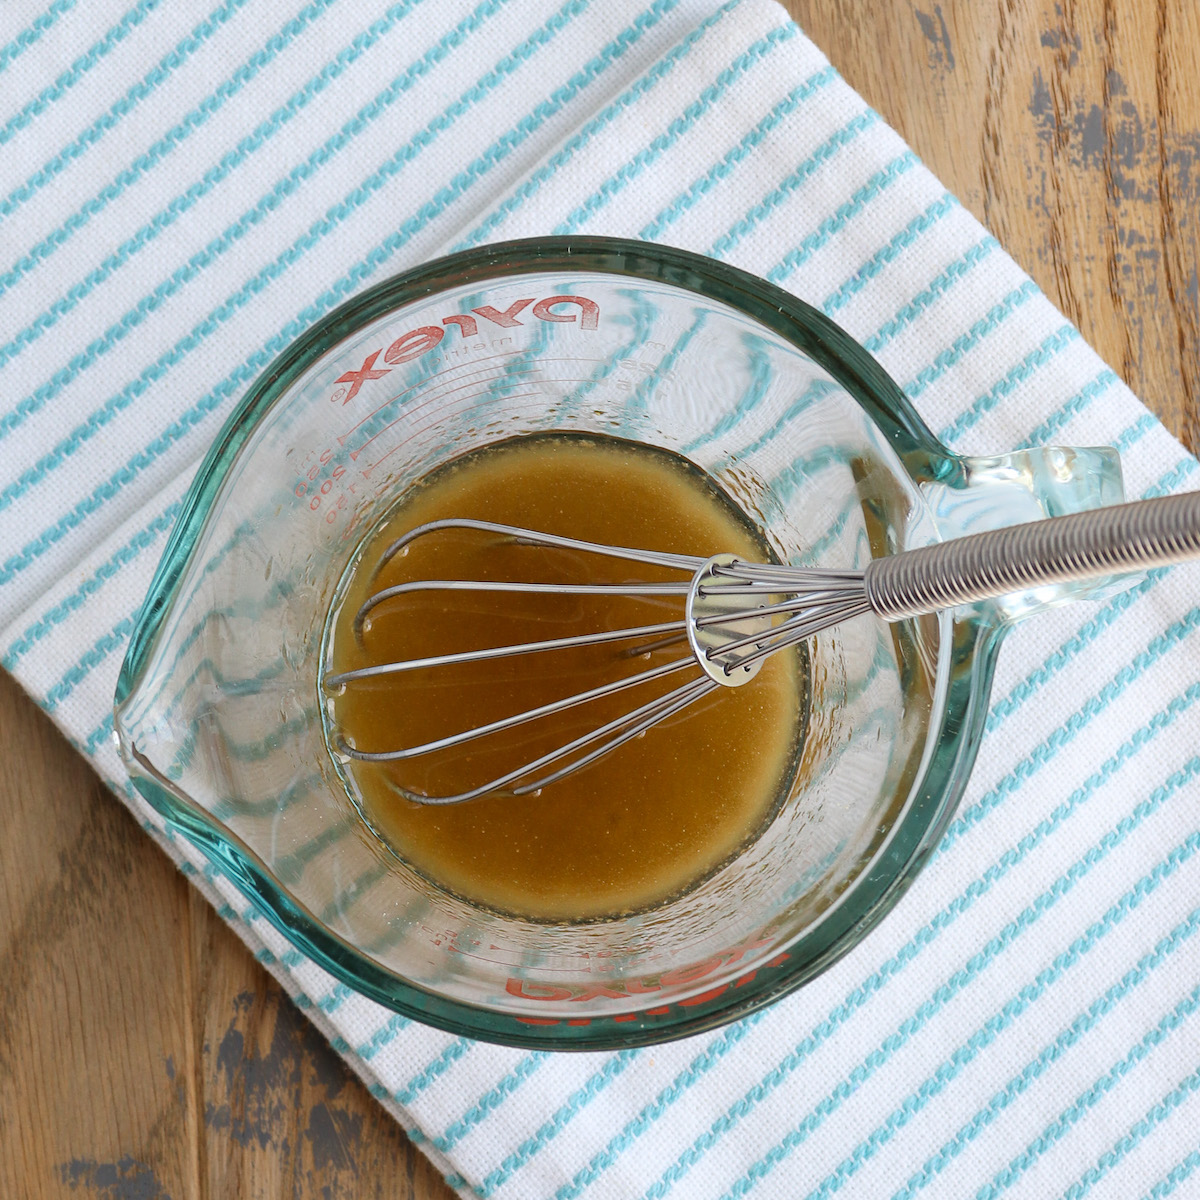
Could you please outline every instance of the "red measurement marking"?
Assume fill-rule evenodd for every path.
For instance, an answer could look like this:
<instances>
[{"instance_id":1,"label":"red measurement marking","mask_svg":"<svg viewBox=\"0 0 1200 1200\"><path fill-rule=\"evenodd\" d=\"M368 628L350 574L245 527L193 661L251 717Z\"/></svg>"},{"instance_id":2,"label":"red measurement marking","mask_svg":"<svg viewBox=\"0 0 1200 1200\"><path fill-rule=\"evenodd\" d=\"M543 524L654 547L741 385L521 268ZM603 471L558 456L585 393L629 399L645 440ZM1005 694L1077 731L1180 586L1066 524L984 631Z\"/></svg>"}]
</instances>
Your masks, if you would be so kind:
<instances>
[{"instance_id":1,"label":"red measurement marking","mask_svg":"<svg viewBox=\"0 0 1200 1200\"><path fill-rule=\"evenodd\" d=\"M476 375L485 374L495 368L489 367L480 368L479 364L498 359L505 359L527 354L527 350L513 350L476 358L451 365L433 373L403 389L366 414L356 424L337 437L338 443L343 446L358 429L388 407L416 390L429 386L432 382L461 371L467 372L446 382L460 382ZM530 369L552 363L559 363L607 365L607 359L582 356L551 357L540 356L530 364ZM432 397L422 396L420 404L405 411L407 417L419 411Z\"/></svg>"},{"instance_id":2,"label":"red measurement marking","mask_svg":"<svg viewBox=\"0 0 1200 1200\"><path fill-rule=\"evenodd\" d=\"M722 995L728 988L729 984L723 984L711 990L704 992L678 1002L680 1007L690 1007L708 1003Z\"/></svg>"},{"instance_id":3,"label":"red measurement marking","mask_svg":"<svg viewBox=\"0 0 1200 1200\"><path fill-rule=\"evenodd\" d=\"M374 369L374 364L379 355L380 351L376 350L367 356L359 370L347 372L337 379L335 383L347 383L351 385L343 401L343 406L356 395L365 381L378 379L391 372L390 368L380 369Z\"/></svg>"},{"instance_id":4,"label":"red measurement marking","mask_svg":"<svg viewBox=\"0 0 1200 1200\"><path fill-rule=\"evenodd\" d=\"M478 381L423 397L420 404L406 410L351 452L350 457L354 462L367 446L401 423L409 423L422 410L467 387L477 386ZM507 382L501 380L491 381L492 387L467 395L464 400L491 395L509 387L528 386L531 380L519 378L512 378ZM538 382L551 383L577 383L581 384L593 382L592 378L574 377L559 377ZM363 477L369 477L371 471L395 451L395 447L379 460L362 470ZM511 400L538 397L540 393L528 393L521 396L505 396L504 400ZM531 372L538 370L539 364L535 364L526 369Z\"/></svg>"},{"instance_id":5,"label":"red measurement marking","mask_svg":"<svg viewBox=\"0 0 1200 1200\"><path fill-rule=\"evenodd\" d=\"M422 395L419 403L412 407L404 409L398 416L350 452L350 458L355 461L370 444L400 422L411 422L415 415L431 404L435 404L454 394L486 383L491 385L491 390L500 390L506 387L519 386L527 386L532 380L517 377L523 374L528 375L537 371L537 365L531 365L519 370L513 370L509 377L502 376L489 380L481 380L477 379L462 383L458 386ZM487 395L489 388L473 393L468 397Z\"/></svg>"},{"instance_id":6,"label":"red measurement marking","mask_svg":"<svg viewBox=\"0 0 1200 1200\"><path fill-rule=\"evenodd\" d=\"M369 477L374 469L381 465L384 461L403 446L397 445L368 466L361 469L364 477ZM506 402L524 399L544 399L543 393L538 392L505 397ZM481 391L480 395L488 394Z\"/></svg>"},{"instance_id":7,"label":"red measurement marking","mask_svg":"<svg viewBox=\"0 0 1200 1200\"><path fill-rule=\"evenodd\" d=\"M427 385L433 380L466 367L475 367L478 363L490 360L512 357L526 352L515 350L499 353L452 365L442 370L431 374L405 388L362 417L359 421L338 438L339 444L344 445L347 439L362 425L370 420L380 412L409 393ZM493 368L483 368L488 371Z\"/></svg>"}]
</instances>

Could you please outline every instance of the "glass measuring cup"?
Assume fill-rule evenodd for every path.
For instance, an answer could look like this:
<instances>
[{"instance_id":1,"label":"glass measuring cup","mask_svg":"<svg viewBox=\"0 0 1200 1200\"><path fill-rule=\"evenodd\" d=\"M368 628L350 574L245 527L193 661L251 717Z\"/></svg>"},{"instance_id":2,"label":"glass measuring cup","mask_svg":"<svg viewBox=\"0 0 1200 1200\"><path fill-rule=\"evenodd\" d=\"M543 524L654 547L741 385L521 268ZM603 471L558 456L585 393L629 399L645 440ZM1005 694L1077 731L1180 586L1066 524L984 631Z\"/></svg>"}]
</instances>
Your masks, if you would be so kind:
<instances>
[{"instance_id":1,"label":"glass measuring cup","mask_svg":"<svg viewBox=\"0 0 1200 1200\"><path fill-rule=\"evenodd\" d=\"M329 607L356 546L402 491L441 463L483 445L532 432L567 429L626 437L679 452L710 473L761 527L783 562L862 567L869 558L959 534L1121 501L1120 467L1113 450L1033 449L985 460L954 456L939 444L876 362L818 312L752 276L684 252L620 240L564 238L500 245L446 258L370 290L327 317L283 354L251 390L202 465L156 576L119 678L115 718L123 755L138 789L173 827L196 842L298 947L354 988L407 1015L452 1031L508 1044L566 1049L629 1046L681 1036L740 1017L790 991L843 955L893 906L935 845L963 790L982 732L993 665L1003 632L1016 618L1088 592L1086 585L1062 586L896 626L863 616L813 639L809 727L797 779L777 817L759 839L685 895L647 912L591 923L540 923L487 911L432 886L375 837L357 810L328 748L327 712L317 684Z\"/></svg>"}]
</instances>

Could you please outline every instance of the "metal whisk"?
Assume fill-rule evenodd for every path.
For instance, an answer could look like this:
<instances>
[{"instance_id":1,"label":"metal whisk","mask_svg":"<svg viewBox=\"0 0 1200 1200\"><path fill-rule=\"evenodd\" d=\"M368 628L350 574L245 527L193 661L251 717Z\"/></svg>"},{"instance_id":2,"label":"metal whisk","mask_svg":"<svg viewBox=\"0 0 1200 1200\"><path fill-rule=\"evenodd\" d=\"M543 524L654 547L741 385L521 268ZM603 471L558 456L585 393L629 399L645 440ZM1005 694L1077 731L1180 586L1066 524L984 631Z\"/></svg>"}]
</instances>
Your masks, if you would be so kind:
<instances>
[{"instance_id":1,"label":"metal whisk","mask_svg":"<svg viewBox=\"0 0 1200 1200\"><path fill-rule=\"evenodd\" d=\"M501 535L525 544L569 549L675 569L685 577L676 582L632 584L568 584L466 580L417 580L382 589L369 597L354 618L357 636L377 607L419 590L619 595L677 595L685 598L683 617L667 622L376 665L323 676L327 693L372 676L605 643L654 639L637 652L687 639L691 654L520 713L420 745L400 749L362 750L336 737L340 752L365 762L395 762L455 747L683 670L693 676L678 687L475 789L448 796L405 795L426 804L455 804L502 788L517 796L538 790L608 753L722 686L741 686L754 677L767 657L844 621L869 613L891 622L1048 585L1108 576L1200 558L1200 492L1127 504L985 532L873 560L861 571L749 563L724 553L708 559L597 544L484 521L445 519L416 527L387 548L375 572L416 540L441 529L460 528Z\"/></svg>"}]
</instances>

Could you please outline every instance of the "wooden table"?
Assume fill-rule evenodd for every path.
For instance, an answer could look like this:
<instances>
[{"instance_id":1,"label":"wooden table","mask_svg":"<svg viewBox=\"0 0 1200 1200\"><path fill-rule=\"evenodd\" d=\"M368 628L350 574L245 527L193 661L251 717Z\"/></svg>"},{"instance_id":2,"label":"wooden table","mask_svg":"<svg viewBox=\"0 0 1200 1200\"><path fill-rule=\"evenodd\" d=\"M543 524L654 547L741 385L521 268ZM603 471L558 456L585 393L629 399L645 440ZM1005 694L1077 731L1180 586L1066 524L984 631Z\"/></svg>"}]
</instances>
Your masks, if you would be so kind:
<instances>
[{"instance_id":1,"label":"wooden table","mask_svg":"<svg viewBox=\"0 0 1200 1200\"><path fill-rule=\"evenodd\" d=\"M395 1200L444 1200L451 1192L254 960L10 679L0 679L0 1197L87 1195L115 1199L391 1196ZM1181 0L789 0L790 11L839 69L998 238L1135 390L1194 452L1200 445L1200 268L1195 225L1200 179L1200 5Z\"/></svg>"}]
</instances>

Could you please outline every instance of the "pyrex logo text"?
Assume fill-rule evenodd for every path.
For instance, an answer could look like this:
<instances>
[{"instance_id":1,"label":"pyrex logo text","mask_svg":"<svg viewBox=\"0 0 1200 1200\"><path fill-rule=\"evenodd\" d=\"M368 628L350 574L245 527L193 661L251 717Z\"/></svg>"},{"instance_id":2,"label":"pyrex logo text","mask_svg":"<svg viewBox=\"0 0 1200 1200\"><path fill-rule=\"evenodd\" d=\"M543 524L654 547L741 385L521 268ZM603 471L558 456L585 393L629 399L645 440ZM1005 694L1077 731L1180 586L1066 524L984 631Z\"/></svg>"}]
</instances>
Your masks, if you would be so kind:
<instances>
[{"instance_id":1,"label":"pyrex logo text","mask_svg":"<svg viewBox=\"0 0 1200 1200\"><path fill-rule=\"evenodd\" d=\"M359 369L347 371L334 382L340 386L330 396L331 402L346 404L356 396L365 382L382 378L394 367L421 357L439 345L450 327L457 327L462 339L478 336L479 318L504 329L523 325L518 316L533 304L531 315L548 323L578 323L582 330L596 330L599 319L599 306L593 301L580 295L552 295L536 302L534 297L516 300L502 311L488 304L474 308L468 313L453 314L442 319L441 325L428 325L415 328L400 336L385 349L377 349L368 354ZM555 306L576 305L579 311L554 311ZM381 356L388 367L377 367L376 362Z\"/></svg>"}]
</instances>

